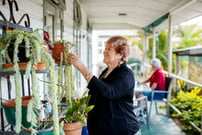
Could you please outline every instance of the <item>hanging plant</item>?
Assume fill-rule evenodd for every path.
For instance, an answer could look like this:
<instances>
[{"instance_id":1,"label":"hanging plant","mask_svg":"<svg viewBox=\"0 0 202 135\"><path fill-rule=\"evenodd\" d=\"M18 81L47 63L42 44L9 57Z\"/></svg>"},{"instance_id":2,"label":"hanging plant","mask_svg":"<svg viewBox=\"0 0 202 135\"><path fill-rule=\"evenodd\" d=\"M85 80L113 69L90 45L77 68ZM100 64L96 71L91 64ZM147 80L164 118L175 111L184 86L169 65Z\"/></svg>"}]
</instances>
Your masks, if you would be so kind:
<instances>
[{"instance_id":1,"label":"hanging plant","mask_svg":"<svg viewBox=\"0 0 202 135\"><path fill-rule=\"evenodd\" d=\"M0 49L1 49L0 56L0 65L7 63L12 64L10 63L14 64L13 68L9 69L10 70L15 71L14 80L15 78L15 92L16 98L15 96L16 108L16 114L15 112L16 118L15 130L18 134L19 133L21 129L21 122L22 116L21 112L22 108L21 99L21 89L20 74L21 70L20 70L18 62L27 62L27 65L25 69L25 75L28 79L31 75L32 81L32 91L33 101L31 102L30 103L28 108L33 108L28 111L29 113L29 117L28 118L31 123L31 128L30 126L31 134L36 134L37 130L33 128L35 128L38 121L37 122L37 117L34 116L36 113L33 112L33 110L38 109L40 109L39 89L38 88L36 74L36 66L39 62L43 62L46 66L48 71L49 71L50 82L49 86L50 86L49 92L50 90L50 97L52 102L51 102L53 113L54 131L54 135L59 135L59 124L58 115L57 98L57 94L56 96L57 91L55 73L55 63L52 57L44 48L44 42L39 32L39 28L33 32L29 32L21 30L14 30L8 33L4 36L3 36L1 41L2 43ZM7 71L9 70L4 70Z\"/></svg>"},{"instance_id":2,"label":"hanging plant","mask_svg":"<svg viewBox=\"0 0 202 135\"><path fill-rule=\"evenodd\" d=\"M90 96L87 95L88 91L86 91L81 95L83 96L79 97L75 96L74 91L75 93L74 80L74 74L72 66L69 62L67 58L68 54L71 50L72 44L70 43L66 44L63 44L64 49L62 50L64 51L60 52L60 67L58 71L58 91L59 89L58 94L63 96L59 98L61 98L66 99L61 101L64 101L66 103L67 107L67 109L64 116L62 120L64 120L62 122L64 125L64 130L65 134L81 134L81 131L82 127L85 123L85 119L88 112L92 110L94 106L93 105L89 106L87 106ZM70 132L74 132L75 133L70 133ZM64 78L64 82L63 80ZM70 129L69 127L70 125Z\"/></svg>"},{"instance_id":3,"label":"hanging plant","mask_svg":"<svg viewBox=\"0 0 202 135\"><path fill-rule=\"evenodd\" d=\"M61 58L61 54L63 54L64 56L65 49L72 45L70 42L63 40L58 40L54 42L54 46L52 50L52 55L55 61L55 63L60 64L62 56ZM65 64L63 60L62 63L63 64Z\"/></svg>"}]
</instances>

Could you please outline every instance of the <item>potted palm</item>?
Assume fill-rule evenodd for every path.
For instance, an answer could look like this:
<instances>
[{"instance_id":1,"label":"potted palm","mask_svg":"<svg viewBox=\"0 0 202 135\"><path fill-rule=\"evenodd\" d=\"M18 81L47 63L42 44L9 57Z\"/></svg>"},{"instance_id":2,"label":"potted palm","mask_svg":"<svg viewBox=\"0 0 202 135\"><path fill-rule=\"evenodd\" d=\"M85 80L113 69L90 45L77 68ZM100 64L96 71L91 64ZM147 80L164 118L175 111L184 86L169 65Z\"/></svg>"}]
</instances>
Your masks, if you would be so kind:
<instances>
[{"instance_id":1,"label":"potted palm","mask_svg":"<svg viewBox=\"0 0 202 135\"><path fill-rule=\"evenodd\" d=\"M22 117L27 117L27 121L32 125L28 128L31 130L31 134L36 134L38 130L34 128L38 122L36 114L33 110L40 110L40 102L38 84L38 79L36 74L38 69L36 67L40 62L44 63L49 74L50 79L49 90L51 101L55 102L51 102L53 113L54 135L59 135L59 128L57 96L57 91L55 73L55 63L52 57L44 48L44 42L42 36L40 35L39 28L33 32L29 32L21 30L14 30L8 33L1 37L0 50L0 63L1 69L3 64L13 64L12 68L7 69L0 72L5 72L9 74L10 71L14 72L15 94L15 101L14 99L15 105L15 130L18 134L21 131ZM27 109L27 116L22 116L22 112L21 83L20 78L22 70L19 67L19 62L25 62L28 64L23 68L23 73L25 73L26 78L31 78L32 94L32 98L29 102Z\"/></svg>"}]
</instances>

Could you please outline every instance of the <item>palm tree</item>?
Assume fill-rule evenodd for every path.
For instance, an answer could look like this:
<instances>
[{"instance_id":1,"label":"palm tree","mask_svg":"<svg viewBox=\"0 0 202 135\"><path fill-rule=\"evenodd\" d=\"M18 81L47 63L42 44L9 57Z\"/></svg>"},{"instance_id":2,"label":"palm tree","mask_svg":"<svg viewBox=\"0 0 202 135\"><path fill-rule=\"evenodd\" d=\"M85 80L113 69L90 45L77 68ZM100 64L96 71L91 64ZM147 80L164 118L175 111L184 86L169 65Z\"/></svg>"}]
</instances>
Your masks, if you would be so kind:
<instances>
[{"instance_id":1,"label":"palm tree","mask_svg":"<svg viewBox=\"0 0 202 135\"><path fill-rule=\"evenodd\" d=\"M180 37L181 39L181 40L178 44L180 45L178 45L175 43L173 43L173 49L177 48L177 49L181 48L185 48L197 45L201 43L202 43L202 29L197 28L197 24L192 24L190 25L181 25L175 28L173 34L174 38L176 37ZM164 70L167 70L168 66L167 64L168 62L168 30L164 30L162 31L161 31L156 39L156 57L160 59L162 63L162 66ZM137 45L141 51L142 49L142 44L141 39L143 39L142 36L141 32L138 34L139 36L140 41L136 38L132 38L127 37L131 42L132 45ZM152 51L153 39L149 39L149 46L148 50L145 55L149 58L152 58Z\"/></svg>"},{"instance_id":2,"label":"palm tree","mask_svg":"<svg viewBox=\"0 0 202 135\"><path fill-rule=\"evenodd\" d=\"M164 31L161 31L156 39L156 57L160 59L161 60L163 69L166 70L168 69L168 64L167 66L168 60L168 31L166 30L162 30ZM150 39L149 42L149 48L146 54L147 56L147 57L151 58L152 56L152 51L153 39Z\"/></svg>"},{"instance_id":3,"label":"palm tree","mask_svg":"<svg viewBox=\"0 0 202 135\"><path fill-rule=\"evenodd\" d=\"M173 35L176 37L180 37L181 39L181 40L178 45L175 45L177 49L186 48L193 46L194 46L198 45L202 43L202 29L201 29L196 25L198 24L193 24L189 25L179 25L174 31Z\"/></svg>"}]
</instances>

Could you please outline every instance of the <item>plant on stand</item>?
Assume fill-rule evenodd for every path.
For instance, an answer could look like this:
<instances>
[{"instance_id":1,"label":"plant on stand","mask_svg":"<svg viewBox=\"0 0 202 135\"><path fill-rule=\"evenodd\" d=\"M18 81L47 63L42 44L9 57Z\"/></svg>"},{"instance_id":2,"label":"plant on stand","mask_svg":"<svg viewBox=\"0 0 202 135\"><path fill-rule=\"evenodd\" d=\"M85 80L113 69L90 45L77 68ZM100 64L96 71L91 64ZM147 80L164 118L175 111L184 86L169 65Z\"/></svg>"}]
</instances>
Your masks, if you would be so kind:
<instances>
[{"instance_id":1,"label":"plant on stand","mask_svg":"<svg viewBox=\"0 0 202 135\"><path fill-rule=\"evenodd\" d=\"M65 135L69 135L70 133L76 135L81 135L81 133L83 125L85 125L86 117L87 113L91 111L92 110L94 106L87 106L88 103L90 99L90 96L87 96L87 91L81 96L83 97L77 98L72 98L72 105L69 105L65 114L64 123L64 129Z\"/></svg>"},{"instance_id":2,"label":"plant on stand","mask_svg":"<svg viewBox=\"0 0 202 135\"><path fill-rule=\"evenodd\" d=\"M49 86L49 91L52 103L51 101L53 113L54 131L54 135L59 135L59 127L57 99L57 90L55 74L55 63L52 57L44 48L44 42L40 34L38 29L33 32L28 32L21 30L14 30L1 37L1 42L0 63L1 69L4 64L10 64L14 65L7 69L3 69L0 71L5 72L14 71L15 91L15 128L16 133L19 133L21 130L22 117L27 117L27 121L32 125L29 128L32 134L36 134L37 132L35 128L38 122L38 118L37 114L34 110L40 110L40 102L38 85L37 81L38 81L36 73L38 69L35 67L41 62L45 64L47 69L49 72L50 81ZM22 116L22 101L21 97L22 95L21 91L22 89L21 87L20 76L22 69L19 68L19 62L25 62L27 63L23 70L25 73L25 77L28 78L31 76L32 84L32 98L29 103L27 108L27 116Z\"/></svg>"}]
</instances>

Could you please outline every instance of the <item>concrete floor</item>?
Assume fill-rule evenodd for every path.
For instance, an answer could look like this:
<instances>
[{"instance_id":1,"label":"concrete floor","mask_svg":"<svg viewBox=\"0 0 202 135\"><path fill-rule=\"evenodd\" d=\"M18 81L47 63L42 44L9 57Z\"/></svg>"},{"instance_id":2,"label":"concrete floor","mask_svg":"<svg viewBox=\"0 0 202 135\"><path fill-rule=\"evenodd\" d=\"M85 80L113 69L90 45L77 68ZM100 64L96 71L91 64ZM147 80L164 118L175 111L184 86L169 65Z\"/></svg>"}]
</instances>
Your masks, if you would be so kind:
<instances>
[{"instance_id":1,"label":"concrete floor","mask_svg":"<svg viewBox=\"0 0 202 135\"><path fill-rule=\"evenodd\" d=\"M141 129L142 135L186 135L186 134L182 132L179 126L177 125L176 124L171 118L167 117L166 112L165 114L165 109L161 109L159 107L159 112L157 115L156 112L155 107L153 103L151 115L149 120L150 125L150 129L146 129L148 128L143 124L145 123L141 123ZM147 104L150 105L150 103Z\"/></svg>"}]
</instances>

